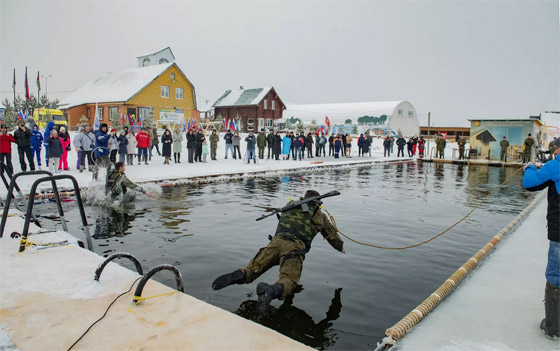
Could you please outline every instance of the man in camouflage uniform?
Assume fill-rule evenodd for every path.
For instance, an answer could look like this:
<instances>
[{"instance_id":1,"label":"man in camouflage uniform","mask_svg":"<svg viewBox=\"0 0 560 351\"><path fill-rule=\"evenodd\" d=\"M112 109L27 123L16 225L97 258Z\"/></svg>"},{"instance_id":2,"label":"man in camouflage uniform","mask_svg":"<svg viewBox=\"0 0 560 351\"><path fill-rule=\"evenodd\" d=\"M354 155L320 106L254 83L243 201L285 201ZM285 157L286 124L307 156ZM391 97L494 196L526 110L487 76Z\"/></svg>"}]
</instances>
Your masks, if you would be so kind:
<instances>
[{"instance_id":1,"label":"man in camouflage uniform","mask_svg":"<svg viewBox=\"0 0 560 351\"><path fill-rule=\"evenodd\" d=\"M279 278L275 284L271 285L261 281L256 287L258 298L257 310L262 314L266 314L271 301L276 298L283 299L288 295L292 294L300 279L305 255L310 249L311 242L319 231L333 248L345 254L343 243L336 230L327 217L320 209L318 203L310 202L286 212L280 216L275 235L267 246L261 249L250 262L248 266L218 277L212 284L213 290L218 290L233 284L251 283L273 266L280 265ZM308 190L305 194L304 198L319 196L319 193L313 190Z\"/></svg>"},{"instance_id":2,"label":"man in camouflage uniform","mask_svg":"<svg viewBox=\"0 0 560 351\"><path fill-rule=\"evenodd\" d=\"M444 152L446 144L446 140L444 139L442 135L438 135L438 137L435 142L436 142L436 158L444 159Z\"/></svg>"},{"instance_id":3,"label":"man in camouflage uniform","mask_svg":"<svg viewBox=\"0 0 560 351\"><path fill-rule=\"evenodd\" d=\"M507 162L507 151L510 144L505 135L502 140L501 142L500 140L500 160L504 162Z\"/></svg>"},{"instance_id":4,"label":"man in camouflage uniform","mask_svg":"<svg viewBox=\"0 0 560 351\"><path fill-rule=\"evenodd\" d=\"M464 138L459 138L459 140L457 141L459 156L458 160L464 160L465 151L466 139Z\"/></svg>"},{"instance_id":5,"label":"man in camouflage uniform","mask_svg":"<svg viewBox=\"0 0 560 351\"><path fill-rule=\"evenodd\" d=\"M261 129L260 133L257 135L257 139L258 155L259 159L263 159L264 157L264 151L267 145L267 137L264 129Z\"/></svg>"},{"instance_id":6,"label":"man in camouflage uniform","mask_svg":"<svg viewBox=\"0 0 560 351\"><path fill-rule=\"evenodd\" d=\"M525 163L526 163L531 161L531 151L534 144L534 140L531 136L530 132L524 142L523 156L523 158L522 162Z\"/></svg>"},{"instance_id":7,"label":"man in camouflage uniform","mask_svg":"<svg viewBox=\"0 0 560 351\"><path fill-rule=\"evenodd\" d=\"M211 158L212 160L216 160L216 155L217 145L219 141L219 137L217 134L216 130L213 130L211 135L210 136L210 142Z\"/></svg>"},{"instance_id":8,"label":"man in camouflage uniform","mask_svg":"<svg viewBox=\"0 0 560 351\"><path fill-rule=\"evenodd\" d=\"M119 202L124 205L131 203L135 200L135 194L131 192L127 192L127 188L136 190L151 197L154 197L154 195L146 191L136 184L130 180L128 178L125 174L125 164L122 162L117 162L115 165L115 169L111 171L107 178L106 185L106 190L107 194L111 201L120 200ZM119 196L122 196L122 199L119 199Z\"/></svg>"}]
</instances>

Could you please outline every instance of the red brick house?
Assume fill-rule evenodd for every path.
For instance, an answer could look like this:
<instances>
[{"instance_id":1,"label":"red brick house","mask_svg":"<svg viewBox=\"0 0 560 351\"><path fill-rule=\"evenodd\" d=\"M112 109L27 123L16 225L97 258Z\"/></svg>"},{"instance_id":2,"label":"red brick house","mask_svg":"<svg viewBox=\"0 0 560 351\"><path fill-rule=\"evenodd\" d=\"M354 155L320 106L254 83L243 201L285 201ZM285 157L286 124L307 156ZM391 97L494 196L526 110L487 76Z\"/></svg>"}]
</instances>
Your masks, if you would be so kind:
<instances>
[{"instance_id":1,"label":"red brick house","mask_svg":"<svg viewBox=\"0 0 560 351\"><path fill-rule=\"evenodd\" d=\"M274 121L282 118L286 106L280 98L273 87L253 88L249 89L241 88L233 90L228 90L213 104L215 117L217 121L234 118L240 132L256 132L263 128L269 130L274 129Z\"/></svg>"}]
</instances>

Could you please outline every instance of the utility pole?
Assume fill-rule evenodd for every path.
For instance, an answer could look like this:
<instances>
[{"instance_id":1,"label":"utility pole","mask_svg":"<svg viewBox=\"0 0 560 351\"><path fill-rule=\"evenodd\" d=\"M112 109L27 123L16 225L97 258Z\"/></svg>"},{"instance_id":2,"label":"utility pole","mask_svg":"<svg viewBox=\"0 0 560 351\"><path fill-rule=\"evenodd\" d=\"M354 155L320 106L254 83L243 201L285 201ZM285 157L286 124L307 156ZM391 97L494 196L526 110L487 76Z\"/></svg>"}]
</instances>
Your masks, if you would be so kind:
<instances>
[{"instance_id":1,"label":"utility pole","mask_svg":"<svg viewBox=\"0 0 560 351\"><path fill-rule=\"evenodd\" d=\"M42 76L45 80L45 85L46 97L48 101L48 78L49 78L53 75L48 75L47 77L43 76Z\"/></svg>"},{"instance_id":2,"label":"utility pole","mask_svg":"<svg viewBox=\"0 0 560 351\"><path fill-rule=\"evenodd\" d=\"M430 142L430 122L431 114L432 113L428 112L428 127L427 134L428 132L427 141L427 147L426 149L429 156L431 156L430 153L430 148L429 150Z\"/></svg>"}]
</instances>

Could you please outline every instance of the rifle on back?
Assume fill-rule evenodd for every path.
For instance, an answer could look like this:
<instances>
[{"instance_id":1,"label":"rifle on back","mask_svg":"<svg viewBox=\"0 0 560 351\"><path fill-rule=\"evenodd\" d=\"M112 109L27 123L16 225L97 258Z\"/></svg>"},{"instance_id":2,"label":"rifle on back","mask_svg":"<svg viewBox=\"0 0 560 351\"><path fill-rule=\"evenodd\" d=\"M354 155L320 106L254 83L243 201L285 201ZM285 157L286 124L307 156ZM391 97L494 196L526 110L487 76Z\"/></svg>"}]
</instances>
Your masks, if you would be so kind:
<instances>
[{"instance_id":1,"label":"rifle on back","mask_svg":"<svg viewBox=\"0 0 560 351\"><path fill-rule=\"evenodd\" d=\"M321 206L322 202L321 199L334 196L340 195L340 192L335 190L322 195L310 197L297 201L291 202L285 206L281 208L274 208L271 213L261 216L255 220L258 221L278 213L285 212L289 211L296 208L311 202L314 202Z\"/></svg>"}]
</instances>

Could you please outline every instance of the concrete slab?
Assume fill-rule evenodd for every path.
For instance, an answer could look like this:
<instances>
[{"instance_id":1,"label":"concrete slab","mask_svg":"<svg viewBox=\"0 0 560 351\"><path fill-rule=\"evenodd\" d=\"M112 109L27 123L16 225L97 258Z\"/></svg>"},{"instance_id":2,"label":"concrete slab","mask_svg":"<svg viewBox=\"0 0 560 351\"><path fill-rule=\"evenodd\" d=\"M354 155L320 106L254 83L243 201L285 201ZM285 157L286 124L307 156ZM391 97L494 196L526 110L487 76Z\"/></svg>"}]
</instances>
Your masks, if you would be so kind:
<instances>
[{"instance_id":1,"label":"concrete slab","mask_svg":"<svg viewBox=\"0 0 560 351\"><path fill-rule=\"evenodd\" d=\"M9 233L22 230L23 218L9 216L5 235L0 242L0 329L7 334L14 346L21 350L66 350L82 335L91 324L101 317L111 302L120 294L128 290L139 275L113 262L107 265L98 282L93 279L95 270L104 259L99 255L78 247L76 239L68 233L56 232L31 235L28 240L37 243L49 243L67 240L70 245L52 247L40 246L30 248L22 254L18 254L19 240L9 238ZM143 301L138 306L132 303L135 286L130 292L120 298L111 308L105 318L96 325L72 350L82 350L313 350L308 347L290 339L272 330L182 293L177 293ZM144 288L142 296L146 297L173 292L174 290L151 279ZM173 274L167 270L157 274ZM33 227L31 232L38 232L39 228ZM0 345L10 349L13 345ZM184 282L187 292L189 282ZM151 267L143 267L146 272Z\"/></svg>"}]
</instances>

